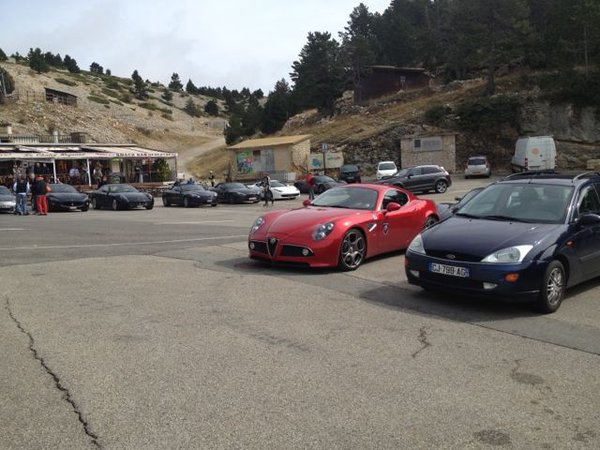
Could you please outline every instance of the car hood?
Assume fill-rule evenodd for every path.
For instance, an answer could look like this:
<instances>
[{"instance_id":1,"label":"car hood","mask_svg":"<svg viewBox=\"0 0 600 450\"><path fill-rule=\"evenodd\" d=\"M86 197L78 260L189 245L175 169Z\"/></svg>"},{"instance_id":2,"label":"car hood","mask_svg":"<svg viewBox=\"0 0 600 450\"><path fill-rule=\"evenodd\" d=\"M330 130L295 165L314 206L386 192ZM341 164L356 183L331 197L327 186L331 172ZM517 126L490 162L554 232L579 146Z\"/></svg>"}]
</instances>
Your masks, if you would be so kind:
<instances>
[{"instance_id":1,"label":"car hood","mask_svg":"<svg viewBox=\"0 0 600 450\"><path fill-rule=\"evenodd\" d=\"M0 194L0 201L15 201L15 197L16 198L14 195L6 194Z\"/></svg>"},{"instance_id":2,"label":"car hood","mask_svg":"<svg viewBox=\"0 0 600 450\"><path fill-rule=\"evenodd\" d=\"M246 189L238 189L230 191L228 192L242 195L255 195L257 194L257 190L248 188Z\"/></svg>"},{"instance_id":3,"label":"car hood","mask_svg":"<svg viewBox=\"0 0 600 450\"><path fill-rule=\"evenodd\" d=\"M426 231L422 235L424 246L426 252L446 252L456 254L469 254L483 258L498 250L517 245L540 245L545 248L547 244L556 240L558 236L565 228L565 224L544 224L474 219L453 216Z\"/></svg>"},{"instance_id":4,"label":"car hood","mask_svg":"<svg viewBox=\"0 0 600 450\"><path fill-rule=\"evenodd\" d=\"M354 223L362 220L361 216L372 218L374 213L372 211L354 210L324 207L309 206L280 213L274 213L270 216L265 217L268 233L283 235L294 234L305 234L310 235L318 224L323 224L329 222L336 222L345 219Z\"/></svg>"},{"instance_id":5,"label":"car hood","mask_svg":"<svg viewBox=\"0 0 600 450\"><path fill-rule=\"evenodd\" d=\"M122 197L130 201L140 202L145 201L149 201L150 199L147 194L140 192L125 192L121 193L116 193L113 195L120 197Z\"/></svg>"},{"instance_id":6,"label":"car hood","mask_svg":"<svg viewBox=\"0 0 600 450\"><path fill-rule=\"evenodd\" d=\"M81 201L86 199L89 197L85 194L81 193L58 192L57 192L51 192L46 195L50 199L55 199L61 201Z\"/></svg>"}]
</instances>

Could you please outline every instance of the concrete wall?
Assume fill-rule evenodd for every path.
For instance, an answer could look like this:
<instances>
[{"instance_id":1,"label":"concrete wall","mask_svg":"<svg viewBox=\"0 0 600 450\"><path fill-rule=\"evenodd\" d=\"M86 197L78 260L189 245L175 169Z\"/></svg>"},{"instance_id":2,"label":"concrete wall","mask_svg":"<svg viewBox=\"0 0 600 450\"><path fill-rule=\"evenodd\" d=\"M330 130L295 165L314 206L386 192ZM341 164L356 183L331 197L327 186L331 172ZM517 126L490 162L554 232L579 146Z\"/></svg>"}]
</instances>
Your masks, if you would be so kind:
<instances>
[{"instance_id":1,"label":"concrete wall","mask_svg":"<svg viewBox=\"0 0 600 450\"><path fill-rule=\"evenodd\" d=\"M241 180L246 179L254 179L258 177L264 169L260 164L260 160L255 166L257 152L272 151L274 163L274 172L280 173L294 173L298 175L305 172L307 167L310 150L310 140L306 140L294 145L288 145L272 146L264 148L258 147L235 151L230 151L233 170L233 178ZM247 174L238 172L238 154L243 152L250 152L252 155L252 165L254 170Z\"/></svg>"}]
</instances>

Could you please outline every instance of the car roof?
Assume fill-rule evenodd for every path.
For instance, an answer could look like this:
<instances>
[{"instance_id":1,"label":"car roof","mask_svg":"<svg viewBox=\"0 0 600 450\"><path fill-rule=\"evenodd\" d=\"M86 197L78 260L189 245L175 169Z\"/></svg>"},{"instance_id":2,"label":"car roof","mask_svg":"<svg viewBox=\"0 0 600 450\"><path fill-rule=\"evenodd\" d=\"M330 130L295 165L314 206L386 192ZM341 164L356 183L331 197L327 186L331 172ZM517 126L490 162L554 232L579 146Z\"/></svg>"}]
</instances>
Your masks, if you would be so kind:
<instances>
[{"instance_id":1,"label":"car roof","mask_svg":"<svg viewBox=\"0 0 600 450\"><path fill-rule=\"evenodd\" d=\"M545 171L535 171L523 172L510 175L501 180L497 181L500 183L508 183L521 184L524 182L534 184L545 184L568 185L579 185L585 183L590 180L600 182L600 172L561 173L551 170Z\"/></svg>"}]
</instances>

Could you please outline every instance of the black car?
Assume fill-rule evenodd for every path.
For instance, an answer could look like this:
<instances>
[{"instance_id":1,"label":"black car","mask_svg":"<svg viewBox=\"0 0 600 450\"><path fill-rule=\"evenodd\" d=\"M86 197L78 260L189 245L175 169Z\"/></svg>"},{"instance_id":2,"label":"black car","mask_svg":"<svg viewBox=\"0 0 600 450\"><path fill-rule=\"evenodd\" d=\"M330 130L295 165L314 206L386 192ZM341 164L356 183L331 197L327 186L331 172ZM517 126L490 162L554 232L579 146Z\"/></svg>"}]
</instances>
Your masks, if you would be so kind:
<instances>
[{"instance_id":1,"label":"black car","mask_svg":"<svg viewBox=\"0 0 600 450\"><path fill-rule=\"evenodd\" d=\"M90 201L88 195L77 191L72 185L66 184L49 184L51 191L47 193L48 211L59 211L80 210L84 212L88 210Z\"/></svg>"},{"instance_id":2,"label":"black car","mask_svg":"<svg viewBox=\"0 0 600 450\"><path fill-rule=\"evenodd\" d=\"M16 197L8 188L4 186L0 186L0 211L10 212L14 212L16 207Z\"/></svg>"},{"instance_id":3,"label":"black car","mask_svg":"<svg viewBox=\"0 0 600 450\"><path fill-rule=\"evenodd\" d=\"M301 194L308 194L309 192L309 187L307 183L304 179L302 179L295 182L294 181L294 186L299 190Z\"/></svg>"},{"instance_id":4,"label":"black car","mask_svg":"<svg viewBox=\"0 0 600 450\"><path fill-rule=\"evenodd\" d=\"M151 194L139 191L134 187L127 184L107 184L94 191L90 192L89 195L93 208L98 209L105 207L115 210L126 209L131 209L141 207L151 210L154 205L154 200Z\"/></svg>"},{"instance_id":5,"label":"black car","mask_svg":"<svg viewBox=\"0 0 600 450\"><path fill-rule=\"evenodd\" d=\"M332 178L328 176L323 175L313 176L313 181L314 191L317 195L322 193L331 188L346 184L345 182L336 181Z\"/></svg>"},{"instance_id":6,"label":"black car","mask_svg":"<svg viewBox=\"0 0 600 450\"><path fill-rule=\"evenodd\" d=\"M392 185L406 189L412 192L422 192L426 193L433 190L437 193L444 193L452 183L450 175L442 166L434 165L419 165L401 169L392 176L375 183Z\"/></svg>"},{"instance_id":7,"label":"black car","mask_svg":"<svg viewBox=\"0 0 600 450\"><path fill-rule=\"evenodd\" d=\"M219 202L232 204L237 203L257 203L259 200L259 194L254 190L249 188L243 184L238 182L227 182L218 184L211 189L217 193L217 198Z\"/></svg>"},{"instance_id":8,"label":"black car","mask_svg":"<svg viewBox=\"0 0 600 450\"><path fill-rule=\"evenodd\" d=\"M162 193L162 198L163 204L166 208L172 205L180 205L186 207L200 206L204 205L217 206L217 193L213 191L206 189L201 185L197 184L186 184L184 185L174 186Z\"/></svg>"},{"instance_id":9,"label":"black car","mask_svg":"<svg viewBox=\"0 0 600 450\"><path fill-rule=\"evenodd\" d=\"M341 166L340 171L340 176L339 178L347 183L361 183L361 179L359 167L355 165L349 164Z\"/></svg>"},{"instance_id":10,"label":"black car","mask_svg":"<svg viewBox=\"0 0 600 450\"><path fill-rule=\"evenodd\" d=\"M405 270L409 282L430 290L480 297L508 297L512 299L522 298L535 300L540 311L546 313L554 312L559 308L567 288L600 276L600 175L594 171L573 176L547 173L527 173L509 177L485 188L463 206L452 216L414 238L405 254Z\"/></svg>"}]
</instances>

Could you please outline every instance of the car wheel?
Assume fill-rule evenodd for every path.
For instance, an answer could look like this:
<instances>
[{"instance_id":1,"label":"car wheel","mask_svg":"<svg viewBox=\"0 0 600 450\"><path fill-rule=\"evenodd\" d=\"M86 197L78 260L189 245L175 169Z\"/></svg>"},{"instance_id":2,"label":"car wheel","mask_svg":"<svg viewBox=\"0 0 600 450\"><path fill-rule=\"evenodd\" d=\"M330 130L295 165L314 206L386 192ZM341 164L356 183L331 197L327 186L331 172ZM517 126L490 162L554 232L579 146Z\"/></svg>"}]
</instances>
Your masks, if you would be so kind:
<instances>
[{"instance_id":1,"label":"car wheel","mask_svg":"<svg viewBox=\"0 0 600 450\"><path fill-rule=\"evenodd\" d=\"M153 208L153 204L149 204L144 207L148 210L152 210Z\"/></svg>"},{"instance_id":2,"label":"car wheel","mask_svg":"<svg viewBox=\"0 0 600 450\"><path fill-rule=\"evenodd\" d=\"M165 207L169 207L170 206L170 202L169 201L166 197L162 197L163 206Z\"/></svg>"},{"instance_id":3,"label":"car wheel","mask_svg":"<svg viewBox=\"0 0 600 450\"><path fill-rule=\"evenodd\" d=\"M341 269L345 271L351 271L357 269L364 260L366 253L366 242L363 233L357 229L350 229L344 236L340 247L339 264L338 264Z\"/></svg>"},{"instance_id":4,"label":"car wheel","mask_svg":"<svg viewBox=\"0 0 600 450\"><path fill-rule=\"evenodd\" d=\"M100 209L100 205L98 203L96 198L93 198L92 201L92 207L97 210Z\"/></svg>"},{"instance_id":5,"label":"car wheel","mask_svg":"<svg viewBox=\"0 0 600 450\"><path fill-rule=\"evenodd\" d=\"M431 215L426 220L424 224L423 229L427 229L431 227L436 224L439 220L435 216Z\"/></svg>"},{"instance_id":6,"label":"car wheel","mask_svg":"<svg viewBox=\"0 0 600 450\"><path fill-rule=\"evenodd\" d=\"M190 206L190 202L188 198L186 198L188 197L184 198L184 206L185 208L189 208Z\"/></svg>"},{"instance_id":7,"label":"car wheel","mask_svg":"<svg viewBox=\"0 0 600 450\"><path fill-rule=\"evenodd\" d=\"M560 307L566 290L566 273L563 264L557 260L553 260L548 266L545 271L542 286L537 301L538 310L543 313L550 313L554 312Z\"/></svg>"},{"instance_id":8,"label":"car wheel","mask_svg":"<svg viewBox=\"0 0 600 450\"><path fill-rule=\"evenodd\" d=\"M233 196L231 194L228 199L229 200L229 204L235 204L235 200Z\"/></svg>"},{"instance_id":9,"label":"car wheel","mask_svg":"<svg viewBox=\"0 0 600 450\"><path fill-rule=\"evenodd\" d=\"M217 205L217 203L213 203L212 202L211 207L216 207Z\"/></svg>"},{"instance_id":10,"label":"car wheel","mask_svg":"<svg viewBox=\"0 0 600 450\"><path fill-rule=\"evenodd\" d=\"M435 185L435 189L436 193L441 193L439 194L445 193L448 187L448 183L447 182L443 180L439 180Z\"/></svg>"},{"instance_id":11,"label":"car wheel","mask_svg":"<svg viewBox=\"0 0 600 450\"><path fill-rule=\"evenodd\" d=\"M85 206L81 208L82 213L83 212L87 212L89 208L88 206Z\"/></svg>"},{"instance_id":12,"label":"car wheel","mask_svg":"<svg viewBox=\"0 0 600 450\"><path fill-rule=\"evenodd\" d=\"M113 199L112 204L111 203L112 209L113 211L117 211L119 209L118 206L119 206L117 200L115 199Z\"/></svg>"}]
</instances>

